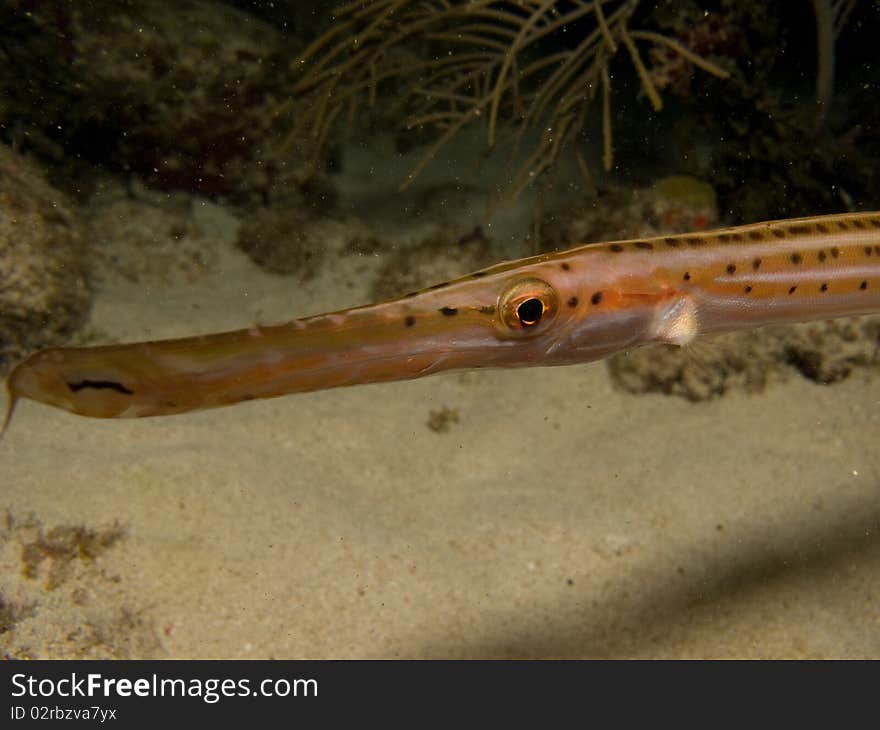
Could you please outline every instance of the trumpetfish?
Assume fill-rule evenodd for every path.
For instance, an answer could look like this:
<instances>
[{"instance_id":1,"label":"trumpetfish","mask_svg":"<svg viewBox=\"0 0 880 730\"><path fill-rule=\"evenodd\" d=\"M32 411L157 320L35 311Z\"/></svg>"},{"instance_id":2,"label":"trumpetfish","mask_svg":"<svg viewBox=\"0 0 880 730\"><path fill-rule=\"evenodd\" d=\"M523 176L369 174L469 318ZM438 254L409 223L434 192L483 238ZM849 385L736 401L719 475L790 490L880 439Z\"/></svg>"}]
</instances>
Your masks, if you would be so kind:
<instances>
[{"instance_id":1,"label":"trumpetfish","mask_svg":"<svg viewBox=\"0 0 880 730\"><path fill-rule=\"evenodd\" d=\"M880 312L880 211L772 221L705 232L598 243L504 263L389 301L276 324L208 335L110 346L49 348L31 355L13 369L7 381L8 401L4 432L20 399L27 398L84 416L107 418L170 415L292 393L359 384L410 379L453 369L571 364L592 361L629 348L655 342L686 345L699 335L777 323L805 321Z\"/></svg>"}]
</instances>

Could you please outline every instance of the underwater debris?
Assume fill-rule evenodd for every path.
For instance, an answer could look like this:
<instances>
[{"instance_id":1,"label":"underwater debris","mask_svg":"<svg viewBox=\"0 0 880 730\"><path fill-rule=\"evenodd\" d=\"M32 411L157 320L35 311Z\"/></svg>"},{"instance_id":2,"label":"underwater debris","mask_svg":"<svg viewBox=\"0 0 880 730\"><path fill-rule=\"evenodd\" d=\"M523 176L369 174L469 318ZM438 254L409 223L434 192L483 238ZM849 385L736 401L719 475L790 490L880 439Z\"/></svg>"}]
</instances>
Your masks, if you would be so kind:
<instances>
[{"instance_id":1,"label":"underwater debris","mask_svg":"<svg viewBox=\"0 0 880 730\"><path fill-rule=\"evenodd\" d=\"M444 406L439 410L430 410L427 424L429 429L437 433L445 433L449 432L451 425L459 423L460 419L459 413L457 409L452 409Z\"/></svg>"},{"instance_id":2,"label":"underwater debris","mask_svg":"<svg viewBox=\"0 0 880 730\"><path fill-rule=\"evenodd\" d=\"M0 578L0 633L4 654L10 658L130 658L160 655L161 649L156 629L143 615L143 609L129 607L125 576L114 573L108 558L120 546L126 530L117 523L102 527L73 524L46 525L41 518L32 513L18 514L6 511L0 527L0 558L8 567L18 563L22 569L4 571Z\"/></svg>"},{"instance_id":3,"label":"underwater debris","mask_svg":"<svg viewBox=\"0 0 880 730\"><path fill-rule=\"evenodd\" d=\"M46 581L46 590L54 590L70 577L73 562L78 561L93 561L125 536L125 532L118 524L106 529L96 530L80 525L59 525L48 530L38 529L33 541L22 542L21 560L23 565L22 572L25 577L35 579L40 574L40 566L47 561L49 566Z\"/></svg>"}]
</instances>

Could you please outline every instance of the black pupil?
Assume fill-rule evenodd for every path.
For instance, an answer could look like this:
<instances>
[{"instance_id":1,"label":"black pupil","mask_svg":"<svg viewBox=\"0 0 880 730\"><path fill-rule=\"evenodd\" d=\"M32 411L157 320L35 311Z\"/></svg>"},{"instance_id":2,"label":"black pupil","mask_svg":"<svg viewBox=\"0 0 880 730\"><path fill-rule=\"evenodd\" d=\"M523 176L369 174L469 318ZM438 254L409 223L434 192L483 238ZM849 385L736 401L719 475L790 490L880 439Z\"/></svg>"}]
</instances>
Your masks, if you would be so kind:
<instances>
[{"instance_id":1,"label":"black pupil","mask_svg":"<svg viewBox=\"0 0 880 730\"><path fill-rule=\"evenodd\" d=\"M529 298L517 306L517 315L522 325L529 326L536 324L540 319L543 313L543 304L540 299L534 298Z\"/></svg>"}]
</instances>

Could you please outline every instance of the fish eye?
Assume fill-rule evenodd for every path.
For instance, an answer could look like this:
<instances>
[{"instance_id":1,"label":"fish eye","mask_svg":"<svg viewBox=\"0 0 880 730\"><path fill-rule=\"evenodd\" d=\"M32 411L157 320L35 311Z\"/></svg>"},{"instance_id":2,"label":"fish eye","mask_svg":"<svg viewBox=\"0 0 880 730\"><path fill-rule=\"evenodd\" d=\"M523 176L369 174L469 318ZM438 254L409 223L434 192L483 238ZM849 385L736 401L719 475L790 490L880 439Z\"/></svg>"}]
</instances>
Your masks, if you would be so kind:
<instances>
[{"instance_id":1,"label":"fish eye","mask_svg":"<svg viewBox=\"0 0 880 730\"><path fill-rule=\"evenodd\" d=\"M543 326L552 320L558 310L558 298L554 289L546 282L539 279L526 279L513 283L502 295L500 301L500 309L502 321L507 328L515 332L535 332L543 330Z\"/></svg>"},{"instance_id":2,"label":"fish eye","mask_svg":"<svg viewBox=\"0 0 880 730\"><path fill-rule=\"evenodd\" d=\"M540 299L532 297L519 304L517 308L517 314L520 324L525 327L532 326L539 323L544 311L544 304Z\"/></svg>"}]
</instances>

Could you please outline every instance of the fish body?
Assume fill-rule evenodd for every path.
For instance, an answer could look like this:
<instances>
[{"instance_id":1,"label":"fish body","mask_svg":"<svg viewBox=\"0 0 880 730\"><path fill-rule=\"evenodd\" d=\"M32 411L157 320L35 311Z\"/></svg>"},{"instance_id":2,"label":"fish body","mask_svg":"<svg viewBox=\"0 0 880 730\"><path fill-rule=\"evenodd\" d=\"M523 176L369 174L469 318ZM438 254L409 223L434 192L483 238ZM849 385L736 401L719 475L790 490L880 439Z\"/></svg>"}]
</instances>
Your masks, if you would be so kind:
<instances>
[{"instance_id":1,"label":"fish body","mask_svg":"<svg viewBox=\"0 0 880 730\"><path fill-rule=\"evenodd\" d=\"M700 335L765 325L880 312L880 213L857 213L768 222L706 232L590 244L573 249L500 264L391 301L295 320L287 323L188 338L85 348L51 348L31 355L14 369L7 380L9 396L6 426L19 399L28 398L81 415L106 418L169 415L281 395L349 385L409 379L453 369L553 365L592 361L619 351L654 342L687 344Z\"/></svg>"}]
</instances>

